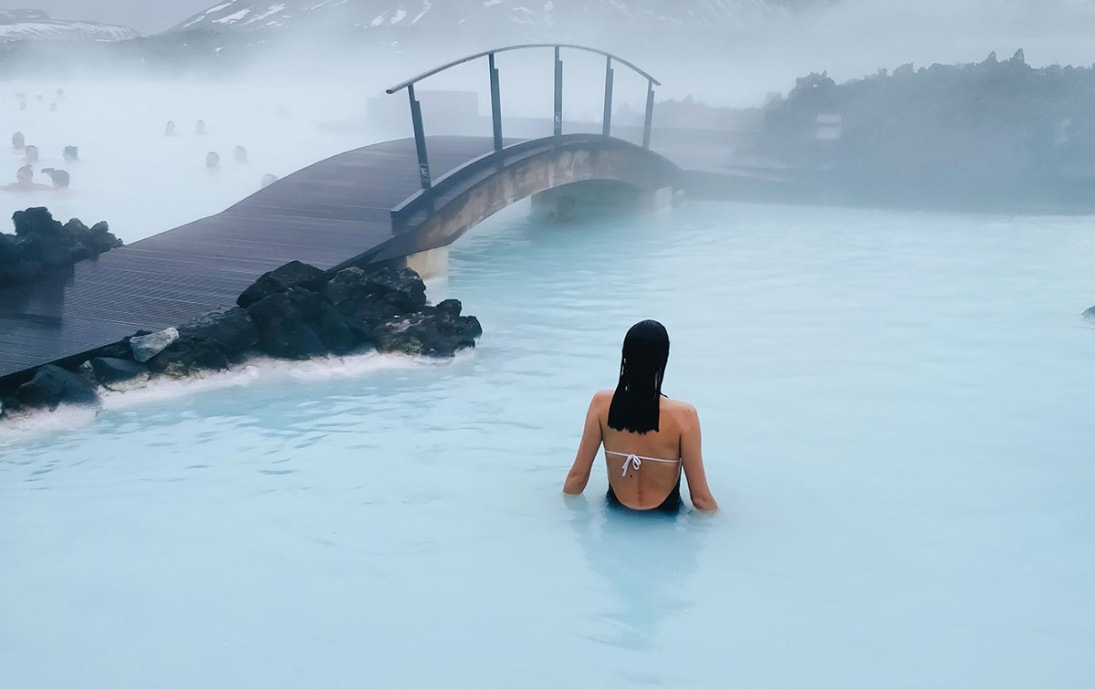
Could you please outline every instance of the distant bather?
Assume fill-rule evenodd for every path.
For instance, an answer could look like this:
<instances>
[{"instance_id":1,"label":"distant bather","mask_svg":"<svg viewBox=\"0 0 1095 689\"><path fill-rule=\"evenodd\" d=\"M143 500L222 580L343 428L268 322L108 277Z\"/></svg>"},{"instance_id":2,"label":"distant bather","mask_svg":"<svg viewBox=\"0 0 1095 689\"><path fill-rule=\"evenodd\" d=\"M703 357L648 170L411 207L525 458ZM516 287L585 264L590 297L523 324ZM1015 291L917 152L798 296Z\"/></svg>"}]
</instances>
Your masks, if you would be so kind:
<instances>
[{"instance_id":1,"label":"distant bather","mask_svg":"<svg viewBox=\"0 0 1095 689\"><path fill-rule=\"evenodd\" d=\"M33 181L34 175L34 169L26 165L18 168L15 183L0 186L0 190L21 192L26 191L47 190L52 188L47 185L38 184Z\"/></svg>"},{"instance_id":2,"label":"distant bather","mask_svg":"<svg viewBox=\"0 0 1095 689\"><path fill-rule=\"evenodd\" d=\"M70 185L70 174L66 171L61 169L45 168L41 171L52 179L53 185L53 189L58 190L67 190Z\"/></svg>"},{"instance_id":3,"label":"distant bather","mask_svg":"<svg viewBox=\"0 0 1095 689\"><path fill-rule=\"evenodd\" d=\"M218 153L214 152L208 152L206 158L206 167L210 169L214 169L219 167L220 161L220 157Z\"/></svg>"}]
</instances>

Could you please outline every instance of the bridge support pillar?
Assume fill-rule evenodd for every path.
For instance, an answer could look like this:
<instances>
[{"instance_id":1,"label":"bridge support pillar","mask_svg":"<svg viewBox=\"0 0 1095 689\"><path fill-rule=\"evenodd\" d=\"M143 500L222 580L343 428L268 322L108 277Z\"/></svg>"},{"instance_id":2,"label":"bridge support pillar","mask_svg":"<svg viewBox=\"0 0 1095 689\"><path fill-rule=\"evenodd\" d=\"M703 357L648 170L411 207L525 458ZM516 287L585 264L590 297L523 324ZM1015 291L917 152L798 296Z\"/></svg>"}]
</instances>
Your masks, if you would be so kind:
<instances>
[{"instance_id":1,"label":"bridge support pillar","mask_svg":"<svg viewBox=\"0 0 1095 689\"><path fill-rule=\"evenodd\" d=\"M649 211L658 212L670 209L675 205L676 196L674 188L670 186L666 186L658 189L643 192L643 208Z\"/></svg>"},{"instance_id":2,"label":"bridge support pillar","mask_svg":"<svg viewBox=\"0 0 1095 689\"><path fill-rule=\"evenodd\" d=\"M437 247L408 256L403 259L405 267L410 268L419 274L423 280L446 276L448 271L449 246Z\"/></svg>"}]
</instances>

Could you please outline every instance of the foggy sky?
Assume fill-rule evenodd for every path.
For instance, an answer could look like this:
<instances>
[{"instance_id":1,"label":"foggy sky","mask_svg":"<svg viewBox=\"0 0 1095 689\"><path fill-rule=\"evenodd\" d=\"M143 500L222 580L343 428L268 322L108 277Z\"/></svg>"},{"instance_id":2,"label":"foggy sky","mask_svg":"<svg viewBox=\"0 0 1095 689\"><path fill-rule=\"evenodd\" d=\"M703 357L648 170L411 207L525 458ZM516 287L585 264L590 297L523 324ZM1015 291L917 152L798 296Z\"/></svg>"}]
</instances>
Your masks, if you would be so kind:
<instances>
[{"instance_id":1,"label":"foggy sky","mask_svg":"<svg viewBox=\"0 0 1095 689\"><path fill-rule=\"evenodd\" d=\"M52 17L60 19L78 19L117 24L130 27L147 34L167 29L189 16L216 4L214 0L0 0L0 9L39 9L47 11Z\"/></svg>"}]
</instances>

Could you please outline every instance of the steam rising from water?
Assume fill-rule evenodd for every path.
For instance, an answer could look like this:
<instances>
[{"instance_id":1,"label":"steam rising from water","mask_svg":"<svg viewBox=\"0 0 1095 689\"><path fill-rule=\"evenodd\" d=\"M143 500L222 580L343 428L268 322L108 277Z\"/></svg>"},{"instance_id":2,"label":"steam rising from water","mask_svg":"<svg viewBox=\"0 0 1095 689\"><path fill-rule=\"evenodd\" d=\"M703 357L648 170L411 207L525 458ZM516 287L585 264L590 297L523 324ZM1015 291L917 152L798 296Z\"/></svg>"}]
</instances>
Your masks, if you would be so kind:
<instances>
[{"instance_id":1,"label":"steam rising from water","mask_svg":"<svg viewBox=\"0 0 1095 689\"><path fill-rule=\"evenodd\" d=\"M310 163L371 141L362 129L351 139L324 129L324 123L363 119L364 105L361 91L344 83L255 80L242 84L157 83L146 81L100 81L73 83L61 79L4 83L5 137L17 129L42 151L39 167L61 167L72 173L72 192L64 197L53 193L6 193L0 196L0 213L9 218L13 211L33 205L46 205L62 220L76 216L88 223L106 219L123 241L131 242L219 211L259 189L263 173L284 176ZM0 162L8 161L2 175L13 180L22 156L11 150L0 153ZM79 146L80 162L65 162L60 155L66 145ZM212 172L204 166L209 151L220 153L221 169ZM249 163L236 164L232 152L238 144L247 148ZM17 110L14 93L28 94L28 111ZM55 112L47 107L60 87L66 94ZM163 132L168 120L176 122L177 134L168 138ZM195 135L196 121L206 121L209 135ZM46 95L45 103L35 102L37 93Z\"/></svg>"}]
</instances>

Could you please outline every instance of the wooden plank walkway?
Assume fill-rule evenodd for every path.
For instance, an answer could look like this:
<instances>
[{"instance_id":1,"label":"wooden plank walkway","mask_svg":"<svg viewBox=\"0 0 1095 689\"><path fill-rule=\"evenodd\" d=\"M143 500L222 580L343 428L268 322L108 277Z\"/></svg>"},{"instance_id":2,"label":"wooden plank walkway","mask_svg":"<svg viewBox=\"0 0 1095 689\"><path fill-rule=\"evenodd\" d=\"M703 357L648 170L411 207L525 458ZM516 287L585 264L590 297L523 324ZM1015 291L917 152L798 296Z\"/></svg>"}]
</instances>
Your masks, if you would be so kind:
<instances>
[{"instance_id":1,"label":"wooden plank walkway","mask_svg":"<svg viewBox=\"0 0 1095 689\"><path fill-rule=\"evenodd\" d=\"M211 310L234 304L237 295L263 273L295 259L326 269L352 259L393 238L390 211L420 189L414 139L383 142L343 153L300 170L219 213L114 250L42 280L0 290L0 378L116 342L139 329L156 330L174 326ZM437 178L494 149L490 137L429 137L430 171Z\"/></svg>"}]
</instances>

